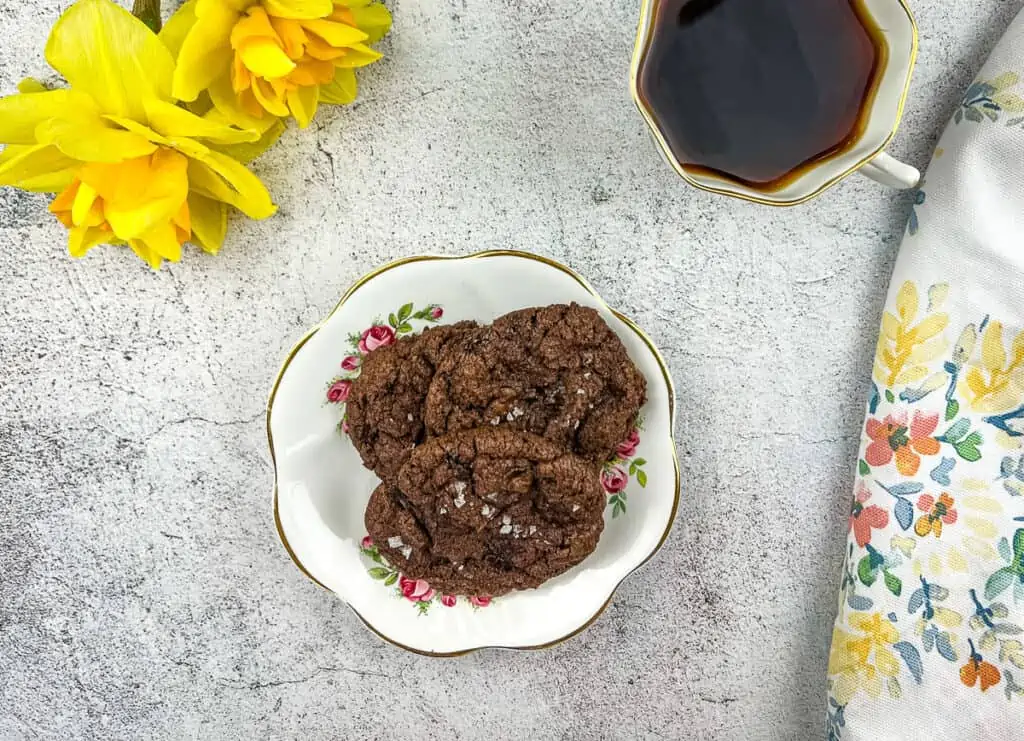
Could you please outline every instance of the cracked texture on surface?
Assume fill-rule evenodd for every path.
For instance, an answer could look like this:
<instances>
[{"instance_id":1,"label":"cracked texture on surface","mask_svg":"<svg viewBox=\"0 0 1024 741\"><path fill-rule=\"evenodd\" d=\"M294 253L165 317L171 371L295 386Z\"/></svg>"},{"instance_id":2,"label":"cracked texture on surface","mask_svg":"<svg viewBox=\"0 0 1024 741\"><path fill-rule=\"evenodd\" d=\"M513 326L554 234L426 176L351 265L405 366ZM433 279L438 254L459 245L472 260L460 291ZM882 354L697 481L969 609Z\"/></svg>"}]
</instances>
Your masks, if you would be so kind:
<instances>
[{"instance_id":1,"label":"cracked texture on surface","mask_svg":"<svg viewBox=\"0 0 1024 741\"><path fill-rule=\"evenodd\" d=\"M826 660L859 430L884 292L910 199L855 176L799 209L773 210L691 190L662 162L629 98L626 78L638 3L595 0L586 7L549 0L392 0L395 25L384 60L365 71L359 103L344 109L324 107L306 132L291 130L255 167L274 193L281 212L263 223L233 220L225 248L217 259L188 248L183 262L153 274L125 250L98 249L81 262L67 258L62 228L45 213L45 197L0 189L0 476L0 739L494 738L527 735L535 739L800 739L821 737ZM625 583L604 615L579 638L540 653L484 652L450 662L417 657L378 642L342 604L300 576L276 540L270 508L271 470L263 426L265 396L292 342L330 310L348 284L383 261L420 252L463 253L487 248L519 248L547 254L582 272L605 298L644 327L666 355L678 390L683 497L678 523L660 558ZM920 59L894 155L923 166L956 99L1020 3L919 1L914 8L921 31ZM66 3L1 1L0 91L11 92L24 75L46 76L41 53L47 30Z\"/></svg>"}]
</instances>

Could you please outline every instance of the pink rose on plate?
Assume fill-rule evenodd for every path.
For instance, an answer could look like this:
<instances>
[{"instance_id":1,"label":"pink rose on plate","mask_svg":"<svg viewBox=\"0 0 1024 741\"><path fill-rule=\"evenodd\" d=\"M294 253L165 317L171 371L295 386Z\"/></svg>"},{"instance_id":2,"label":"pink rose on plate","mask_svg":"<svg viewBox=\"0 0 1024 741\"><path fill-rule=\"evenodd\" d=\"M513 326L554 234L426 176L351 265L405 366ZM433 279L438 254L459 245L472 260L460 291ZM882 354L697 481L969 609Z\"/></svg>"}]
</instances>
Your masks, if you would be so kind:
<instances>
[{"instance_id":1,"label":"pink rose on plate","mask_svg":"<svg viewBox=\"0 0 1024 741\"><path fill-rule=\"evenodd\" d=\"M455 595L446 594L440 596L440 603L446 607L453 607L456 605L457 599Z\"/></svg>"},{"instance_id":2,"label":"pink rose on plate","mask_svg":"<svg viewBox=\"0 0 1024 741\"><path fill-rule=\"evenodd\" d=\"M443 308L439 306L432 306L430 309L430 318L436 321L441 319L443 315Z\"/></svg>"},{"instance_id":3,"label":"pink rose on plate","mask_svg":"<svg viewBox=\"0 0 1024 741\"><path fill-rule=\"evenodd\" d=\"M605 490L610 494L615 494L623 491L626 487L628 483L628 476L619 466L613 466L604 470L601 475L601 482Z\"/></svg>"},{"instance_id":4,"label":"pink rose on plate","mask_svg":"<svg viewBox=\"0 0 1024 741\"><path fill-rule=\"evenodd\" d=\"M472 605L479 607L486 607L490 605L491 601L491 597L487 596L473 596L469 598Z\"/></svg>"},{"instance_id":5,"label":"pink rose on plate","mask_svg":"<svg viewBox=\"0 0 1024 741\"><path fill-rule=\"evenodd\" d=\"M368 535L362 539L361 544L361 549L368 549L373 547L374 543L371 537Z\"/></svg>"},{"instance_id":6,"label":"pink rose on plate","mask_svg":"<svg viewBox=\"0 0 1024 741\"><path fill-rule=\"evenodd\" d=\"M343 434L348 434L350 430L349 422L348 424L347 420L343 420L341 428Z\"/></svg>"},{"instance_id":7,"label":"pink rose on plate","mask_svg":"<svg viewBox=\"0 0 1024 741\"><path fill-rule=\"evenodd\" d=\"M328 390L327 394L327 398L330 403L342 403L347 401L351 387L351 382L347 380L340 380L333 383Z\"/></svg>"},{"instance_id":8,"label":"pink rose on plate","mask_svg":"<svg viewBox=\"0 0 1024 741\"><path fill-rule=\"evenodd\" d=\"M421 579L414 580L401 576L399 579L399 586L402 593L408 600L415 602L428 602L432 600L435 595L435 590L433 590L427 582Z\"/></svg>"},{"instance_id":9,"label":"pink rose on plate","mask_svg":"<svg viewBox=\"0 0 1024 741\"><path fill-rule=\"evenodd\" d=\"M628 437L618 445L616 450L617 454L620 458L628 459L634 456L640 441L639 431L634 428Z\"/></svg>"},{"instance_id":10,"label":"pink rose on plate","mask_svg":"<svg viewBox=\"0 0 1024 741\"><path fill-rule=\"evenodd\" d=\"M345 358L341 363L341 368L345 371L351 372L357 370L361 364L361 358L353 355Z\"/></svg>"},{"instance_id":11,"label":"pink rose on plate","mask_svg":"<svg viewBox=\"0 0 1024 741\"><path fill-rule=\"evenodd\" d=\"M395 335L394 331L391 327L380 325L375 325L364 331L358 344L358 348L361 353L366 354L379 348L389 346L395 342Z\"/></svg>"}]
</instances>

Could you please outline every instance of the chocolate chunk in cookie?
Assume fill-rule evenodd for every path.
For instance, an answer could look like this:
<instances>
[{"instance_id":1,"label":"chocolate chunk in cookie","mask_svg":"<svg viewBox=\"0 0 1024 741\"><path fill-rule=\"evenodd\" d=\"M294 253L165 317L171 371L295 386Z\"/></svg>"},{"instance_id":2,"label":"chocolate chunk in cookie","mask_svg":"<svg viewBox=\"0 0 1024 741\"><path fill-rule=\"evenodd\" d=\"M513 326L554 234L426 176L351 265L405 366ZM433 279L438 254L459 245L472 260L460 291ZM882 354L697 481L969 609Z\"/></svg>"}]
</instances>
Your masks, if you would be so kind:
<instances>
[{"instance_id":1,"label":"chocolate chunk in cookie","mask_svg":"<svg viewBox=\"0 0 1024 741\"><path fill-rule=\"evenodd\" d=\"M424 401L437 365L446 347L477 325L472 322L462 322L454 325L429 328L419 335L402 338L392 345L376 349L365 357L359 377L354 380L347 403L348 434L365 465L385 481L393 480L413 447L422 441L425 435L423 420Z\"/></svg>"},{"instance_id":2,"label":"chocolate chunk in cookie","mask_svg":"<svg viewBox=\"0 0 1024 741\"><path fill-rule=\"evenodd\" d=\"M645 400L646 382L618 337L596 310L574 304L525 309L502 316L490 326L473 330L457 348L453 346L438 365L427 396L424 419L430 436L483 426L509 426L543 436L588 459L600 462L608 459L622 440L626 439Z\"/></svg>"},{"instance_id":3,"label":"chocolate chunk in cookie","mask_svg":"<svg viewBox=\"0 0 1024 741\"><path fill-rule=\"evenodd\" d=\"M408 577L423 579L442 592L473 595L500 595L516 589L532 588L576 565L594 550L604 526L605 496L599 482L597 466L542 438L508 428L479 428L428 440L413 451L399 474L397 487L382 486L373 494L365 516L368 532L388 559Z\"/></svg>"}]
</instances>

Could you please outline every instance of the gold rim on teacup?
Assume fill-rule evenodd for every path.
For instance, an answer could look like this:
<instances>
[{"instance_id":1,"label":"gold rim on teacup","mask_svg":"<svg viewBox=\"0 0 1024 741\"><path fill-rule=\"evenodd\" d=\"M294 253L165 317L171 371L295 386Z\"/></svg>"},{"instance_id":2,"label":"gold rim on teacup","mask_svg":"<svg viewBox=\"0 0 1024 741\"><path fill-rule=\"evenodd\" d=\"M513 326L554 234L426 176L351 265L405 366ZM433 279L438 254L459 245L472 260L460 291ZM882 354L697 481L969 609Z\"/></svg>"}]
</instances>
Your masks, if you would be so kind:
<instances>
[{"instance_id":1,"label":"gold rim on teacup","mask_svg":"<svg viewBox=\"0 0 1024 741\"><path fill-rule=\"evenodd\" d=\"M888 48L882 71L874 83L876 90L865 97L867 125L855 145L803 168L802 172L785 186L773 191L762 191L726 177L693 172L673 154L655 115L641 95L639 80L654 35L656 12L664 0L643 0L631 66L630 87L633 100L648 126L663 156L686 182L700 189L766 205L793 206L810 200L852 173L858 171L885 185L902 189L915 188L920 180L920 173L913 167L898 161L884 151L898 130L909 89L918 49L918 29L912 13L904 0L859 0L883 34ZM866 147L860 146L870 134L875 143ZM885 112L885 120L875 120Z\"/></svg>"}]
</instances>

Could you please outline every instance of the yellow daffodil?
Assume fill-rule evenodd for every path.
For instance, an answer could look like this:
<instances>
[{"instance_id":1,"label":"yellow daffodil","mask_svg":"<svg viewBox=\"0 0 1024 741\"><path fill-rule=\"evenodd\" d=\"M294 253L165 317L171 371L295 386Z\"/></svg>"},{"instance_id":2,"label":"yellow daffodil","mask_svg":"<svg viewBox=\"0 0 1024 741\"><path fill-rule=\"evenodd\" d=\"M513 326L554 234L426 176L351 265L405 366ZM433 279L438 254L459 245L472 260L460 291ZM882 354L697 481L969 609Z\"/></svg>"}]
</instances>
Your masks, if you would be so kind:
<instances>
[{"instance_id":1,"label":"yellow daffodil","mask_svg":"<svg viewBox=\"0 0 1024 741\"><path fill-rule=\"evenodd\" d=\"M391 16L385 7L369 0L189 0L171 19L160 35L168 46L178 54L172 92L179 100L196 101L206 92L213 107L227 122L265 132L277 119L292 116L302 128L308 125L320 103L345 104L355 100L357 88L354 69L374 62L382 56L367 45L381 39L391 26Z\"/></svg>"},{"instance_id":2,"label":"yellow daffodil","mask_svg":"<svg viewBox=\"0 0 1024 741\"><path fill-rule=\"evenodd\" d=\"M179 260L183 242L191 241L210 253L217 253L223 241L229 204L252 218L265 218L276 211L266 188L249 170L219 149L259 141L260 132L238 130L215 118L199 116L175 104L171 94L175 60L167 47L139 20L109 0L79 0L56 22L46 46L46 61L68 81L69 89L47 90L33 81L21 85L22 93L0 99L0 142L7 145L0 155L0 183L32 191L59 193L49 208L69 230L69 251L77 258L99 243L126 245L155 269L165 260Z\"/></svg>"}]
</instances>

